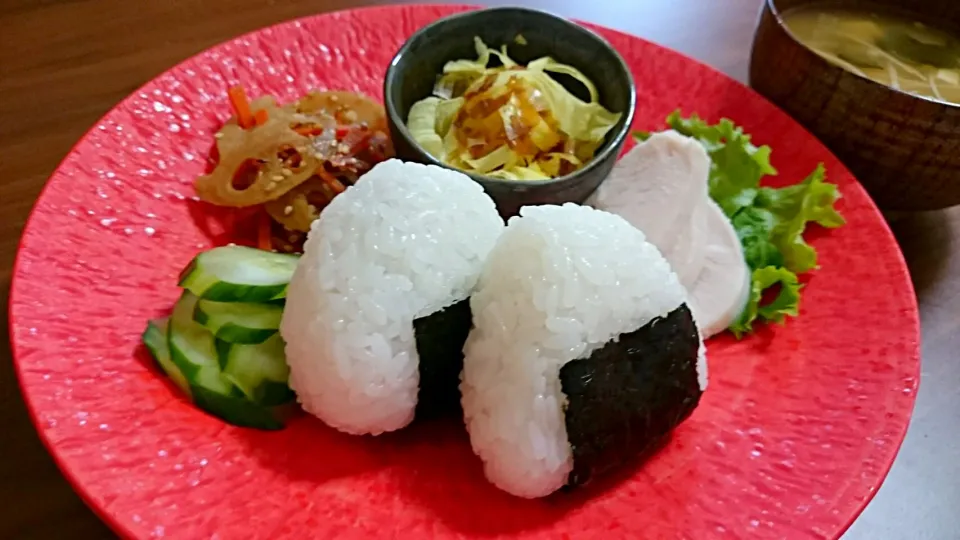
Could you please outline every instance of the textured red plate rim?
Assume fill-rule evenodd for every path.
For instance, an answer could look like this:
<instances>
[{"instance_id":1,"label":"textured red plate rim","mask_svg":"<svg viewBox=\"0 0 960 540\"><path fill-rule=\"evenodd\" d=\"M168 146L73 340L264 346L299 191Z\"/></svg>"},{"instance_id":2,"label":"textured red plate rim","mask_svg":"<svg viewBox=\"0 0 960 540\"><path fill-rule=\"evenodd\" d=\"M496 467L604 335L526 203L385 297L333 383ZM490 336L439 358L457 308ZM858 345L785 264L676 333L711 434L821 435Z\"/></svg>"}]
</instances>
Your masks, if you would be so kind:
<instances>
[{"instance_id":1,"label":"textured red plate rim","mask_svg":"<svg viewBox=\"0 0 960 540\"><path fill-rule=\"evenodd\" d=\"M30 388L25 382L14 332L14 309L24 301L20 296L27 293L17 288L25 246L26 233L34 226L33 218L36 209L43 201L51 184L49 180L58 176L65 161L77 148L86 144L90 134L100 122L110 117L155 80L177 71L185 65L225 45L260 33L266 30L288 27L320 17L330 16L333 12L324 12L281 22L245 33L192 55L147 81L118 103L92 125L65 155L44 186L24 226L13 268L8 309L8 326L15 368L30 418L36 427L41 440L63 474L88 507L115 532L125 537L135 537L134 533L114 515L96 503L84 484L76 477L76 471L65 463L58 449L41 425L39 409L32 399ZM895 264L904 269L902 287L913 299L909 314L910 324L903 332L910 331L916 346L904 357L914 365L912 387L904 387L910 391L909 410L901 411L905 420L877 473L875 485L860 497L841 526L835 530L833 537L838 538L848 529L874 497L888 474L901 448L913 411L920 378L920 324L915 293L902 252L898 249L889 255L896 258ZM671 51L675 55L727 79L729 83L746 89L755 99L765 102L782 114L787 116L768 100L745 85L714 68L675 50L617 30L575 19L577 23L592 29L650 43L654 46ZM884 234L896 244L894 235L880 212L859 183L855 182L844 188L862 190L876 220L881 226ZM388 11L396 6L369 6L342 11L370 13ZM446 5L451 13L458 10L479 9L483 6L463 5ZM438 7L432 4L403 6L410 9ZM798 127L812 139L817 138L804 128ZM822 153L835 157L825 146ZM840 164L843 173L853 176Z\"/></svg>"}]
</instances>

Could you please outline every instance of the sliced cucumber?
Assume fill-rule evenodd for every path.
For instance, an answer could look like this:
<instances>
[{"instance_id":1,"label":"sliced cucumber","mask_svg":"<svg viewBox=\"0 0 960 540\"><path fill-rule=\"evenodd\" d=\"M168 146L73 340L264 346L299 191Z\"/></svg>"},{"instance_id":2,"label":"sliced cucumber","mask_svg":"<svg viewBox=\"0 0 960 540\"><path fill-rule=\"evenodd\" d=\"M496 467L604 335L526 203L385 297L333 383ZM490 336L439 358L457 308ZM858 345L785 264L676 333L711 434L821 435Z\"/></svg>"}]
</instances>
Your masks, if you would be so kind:
<instances>
[{"instance_id":1,"label":"sliced cucumber","mask_svg":"<svg viewBox=\"0 0 960 540\"><path fill-rule=\"evenodd\" d=\"M267 407L250 402L246 398L226 395L198 386L193 388L194 402L200 408L232 424L243 427L249 427L267 430L276 430L284 428L284 424L278 417L277 411Z\"/></svg>"},{"instance_id":2,"label":"sliced cucumber","mask_svg":"<svg viewBox=\"0 0 960 540\"><path fill-rule=\"evenodd\" d=\"M189 396L191 394L189 384L183 374L172 361L168 344L168 318L150 320L142 336L142 341L151 353L157 365L171 380L175 385Z\"/></svg>"},{"instance_id":3,"label":"sliced cucumber","mask_svg":"<svg viewBox=\"0 0 960 540\"><path fill-rule=\"evenodd\" d=\"M230 349L232 348L234 344L221 340L216 340L216 345L215 345L217 353L218 363L222 372L226 365Z\"/></svg>"},{"instance_id":4,"label":"sliced cucumber","mask_svg":"<svg viewBox=\"0 0 960 540\"><path fill-rule=\"evenodd\" d=\"M277 333L284 309L279 305L236 302L220 302L202 299L197 302L194 313L194 320L205 327L214 334L217 339L232 343L247 344L256 344L261 343Z\"/></svg>"},{"instance_id":5,"label":"sliced cucumber","mask_svg":"<svg viewBox=\"0 0 960 540\"><path fill-rule=\"evenodd\" d=\"M286 382L281 382L266 380L260 385L257 391L260 405L275 407L291 403L295 401L296 395Z\"/></svg>"},{"instance_id":6,"label":"sliced cucumber","mask_svg":"<svg viewBox=\"0 0 960 540\"><path fill-rule=\"evenodd\" d=\"M226 352L226 358L224 362L223 375L245 394L247 398L256 403L269 406L278 405L292 400L295 396L288 386L289 369L285 361L284 344L279 332L262 343L254 345L234 344L225 350L221 348L221 353Z\"/></svg>"},{"instance_id":7,"label":"sliced cucumber","mask_svg":"<svg viewBox=\"0 0 960 540\"><path fill-rule=\"evenodd\" d=\"M196 256L180 275L179 285L204 299L225 302L262 302L285 297L286 289L298 261L298 256L275 253L242 246L225 246L212 249Z\"/></svg>"},{"instance_id":8,"label":"sliced cucumber","mask_svg":"<svg viewBox=\"0 0 960 540\"><path fill-rule=\"evenodd\" d=\"M158 365L192 400L197 407L234 425L264 429L281 429L284 425L285 411L292 410L295 396L287 385L288 369L285 361L283 341L278 331L285 302L286 289L298 262L297 256L272 253L249 248L229 246L199 254L181 274L180 285L185 289L169 318L149 321L142 337Z\"/></svg>"},{"instance_id":9,"label":"sliced cucumber","mask_svg":"<svg viewBox=\"0 0 960 540\"><path fill-rule=\"evenodd\" d=\"M266 405L252 402L245 391L231 382L232 378L221 372L221 360L226 367L236 347L264 347L264 344L252 345L233 345L215 338L211 332L192 319L199 299L189 291L185 291L174 307L167 331L167 343L169 347L169 362L180 375L186 385L194 403L200 408L234 425L264 429L280 429L284 425L277 411ZM151 342L155 342L156 336L149 328ZM265 375L276 376L275 371L265 370ZM158 326L156 331L162 336L162 327ZM282 345L280 361L283 362Z\"/></svg>"},{"instance_id":10,"label":"sliced cucumber","mask_svg":"<svg viewBox=\"0 0 960 540\"><path fill-rule=\"evenodd\" d=\"M231 384L221 375L215 338L207 329L193 320L193 315L198 298L189 291L185 291L175 305L169 324L168 339L172 363L178 367L187 381L194 386L200 386L228 396L231 391Z\"/></svg>"},{"instance_id":11,"label":"sliced cucumber","mask_svg":"<svg viewBox=\"0 0 960 540\"><path fill-rule=\"evenodd\" d=\"M286 299L286 291L285 289L281 296L270 300L265 302L265 303L278 306L282 308L285 307Z\"/></svg>"}]
</instances>

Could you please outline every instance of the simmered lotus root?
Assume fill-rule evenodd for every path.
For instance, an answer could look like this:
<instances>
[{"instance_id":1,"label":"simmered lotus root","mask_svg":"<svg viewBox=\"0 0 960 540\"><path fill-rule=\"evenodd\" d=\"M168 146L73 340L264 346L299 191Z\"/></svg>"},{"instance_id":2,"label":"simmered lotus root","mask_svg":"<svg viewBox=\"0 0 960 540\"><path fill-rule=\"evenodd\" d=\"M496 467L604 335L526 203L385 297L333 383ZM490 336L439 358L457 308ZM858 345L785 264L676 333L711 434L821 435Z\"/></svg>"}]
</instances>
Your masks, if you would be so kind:
<instances>
[{"instance_id":1,"label":"simmered lotus root","mask_svg":"<svg viewBox=\"0 0 960 540\"><path fill-rule=\"evenodd\" d=\"M266 123L246 130L235 124L227 124L221 129L217 144L220 160L216 168L209 174L197 178L195 187L200 199L223 206L241 207L259 204L278 198L311 177L321 162L314 156L310 139L291 130L289 113L284 114L282 109L272 109ZM242 180L235 177L243 171L249 171L252 162L259 172Z\"/></svg>"},{"instance_id":2,"label":"simmered lotus root","mask_svg":"<svg viewBox=\"0 0 960 540\"><path fill-rule=\"evenodd\" d=\"M357 93L337 91L311 92L293 104L297 112L308 115L321 114L333 116L341 125L365 124L372 129L386 132L388 128L385 111L382 105L367 97Z\"/></svg>"},{"instance_id":3,"label":"simmered lotus root","mask_svg":"<svg viewBox=\"0 0 960 540\"><path fill-rule=\"evenodd\" d=\"M374 100L351 92L310 92L299 100L279 107L271 96L264 96L249 102L251 112L265 111L266 123L242 130L235 117L228 120L218 134L217 148L221 161L212 173L197 179L196 190L202 199L219 205L239 207L264 204L268 213L289 235L305 233L324 207L339 193L377 162L393 155L384 108ZM279 246L293 249L293 240L287 245L282 237Z\"/></svg>"},{"instance_id":4,"label":"simmered lotus root","mask_svg":"<svg viewBox=\"0 0 960 540\"><path fill-rule=\"evenodd\" d=\"M320 211L337 193L318 176L314 176L281 197L267 203L264 208L272 218L289 230L293 231L308 232L313 221L317 219Z\"/></svg>"}]
</instances>

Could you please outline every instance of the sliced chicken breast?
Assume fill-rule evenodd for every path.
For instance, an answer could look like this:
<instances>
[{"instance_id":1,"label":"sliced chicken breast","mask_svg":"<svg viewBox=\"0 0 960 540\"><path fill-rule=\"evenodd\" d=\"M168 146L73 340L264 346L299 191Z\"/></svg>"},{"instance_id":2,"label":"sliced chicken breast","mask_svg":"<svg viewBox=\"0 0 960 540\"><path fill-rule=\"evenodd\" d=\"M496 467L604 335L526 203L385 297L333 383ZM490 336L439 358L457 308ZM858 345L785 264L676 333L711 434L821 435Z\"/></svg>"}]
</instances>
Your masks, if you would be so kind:
<instances>
[{"instance_id":1,"label":"sliced chicken breast","mask_svg":"<svg viewBox=\"0 0 960 540\"><path fill-rule=\"evenodd\" d=\"M705 259L700 273L693 285L688 288L689 306L705 339L728 328L742 311L749 297L751 274L744 258L741 244L734 228L719 206L709 198L704 202L706 230Z\"/></svg>"},{"instance_id":2,"label":"sliced chicken breast","mask_svg":"<svg viewBox=\"0 0 960 540\"><path fill-rule=\"evenodd\" d=\"M688 293L690 307L705 338L726 330L741 312L748 299L751 273L744 260L741 244L731 223L709 196L708 189L710 158L699 142L670 130L655 134L622 157L610 175L586 204L617 214L645 233L647 239L659 249L677 274Z\"/></svg>"},{"instance_id":3,"label":"sliced chicken breast","mask_svg":"<svg viewBox=\"0 0 960 540\"><path fill-rule=\"evenodd\" d=\"M705 230L706 212L701 210L702 202L708 198L707 185L711 162L704 148L695 140L671 131L655 133L646 141L638 145L621 158L610 174L586 204L617 214L645 233L649 242L657 246L688 289L699 276L704 262Z\"/></svg>"}]
</instances>

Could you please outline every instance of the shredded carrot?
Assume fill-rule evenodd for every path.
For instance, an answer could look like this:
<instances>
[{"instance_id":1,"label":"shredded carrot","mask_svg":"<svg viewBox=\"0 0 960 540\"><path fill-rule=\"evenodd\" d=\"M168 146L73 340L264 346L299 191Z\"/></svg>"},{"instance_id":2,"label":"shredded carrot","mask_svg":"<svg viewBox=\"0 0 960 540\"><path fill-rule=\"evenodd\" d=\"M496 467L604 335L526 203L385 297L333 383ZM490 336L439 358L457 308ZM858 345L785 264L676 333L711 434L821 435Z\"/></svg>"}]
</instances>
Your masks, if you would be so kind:
<instances>
[{"instance_id":1,"label":"shredded carrot","mask_svg":"<svg viewBox=\"0 0 960 540\"><path fill-rule=\"evenodd\" d=\"M356 141L350 146L349 154L354 155L358 154L362 151L369 147L369 143L373 136L373 132L366 132Z\"/></svg>"},{"instance_id":2,"label":"shredded carrot","mask_svg":"<svg viewBox=\"0 0 960 540\"><path fill-rule=\"evenodd\" d=\"M314 173L321 178L327 186L328 186L337 194L341 193L345 191L345 187L335 178L328 172L321 168Z\"/></svg>"},{"instance_id":3,"label":"shredded carrot","mask_svg":"<svg viewBox=\"0 0 960 540\"><path fill-rule=\"evenodd\" d=\"M267 110L263 109L259 109L254 114L254 119L255 125L259 126L265 124L269 118Z\"/></svg>"},{"instance_id":4,"label":"shredded carrot","mask_svg":"<svg viewBox=\"0 0 960 540\"><path fill-rule=\"evenodd\" d=\"M322 195L325 200L323 204L324 206L330 202L337 194L330 186L325 183L321 185L321 189Z\"/></svg>"},{"instance_id":5,"label":"shredded carrot","mask_svg":"<svg viewBox=\"0 0 960 540\"><path fill-rule=\"evenodd\" d=\"M270 216L265 211L260 213L258 217L259 219L257 230L257 247L262 250L270 251L272 249L271 230Z\"/></svg>"},{"instance_id":6,"label":"shredded carrot","mask_svg":"<svg viewBox=\"0 0 960 540\"><path fill-rule=\"evenodd\" d=\"M324 132L323 127L312 124L298 124L293 127L294 131L301 135L306 136L319 136Z\"/></svg>"},{"instance_id":7,"label":"shredded carrot","mask_svg":"<svg viewBox=\"0 0 960 540\"><path fill-rule=\"evenodd\" d=\"M249 128L253 126L255 121L246 95L244 89L240 86L233 86L228 91L228 95L236 115L238 123L242 128Z\"/></svg>"}]
</instances>

